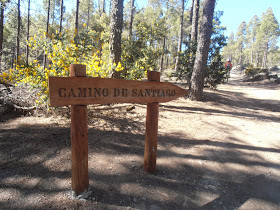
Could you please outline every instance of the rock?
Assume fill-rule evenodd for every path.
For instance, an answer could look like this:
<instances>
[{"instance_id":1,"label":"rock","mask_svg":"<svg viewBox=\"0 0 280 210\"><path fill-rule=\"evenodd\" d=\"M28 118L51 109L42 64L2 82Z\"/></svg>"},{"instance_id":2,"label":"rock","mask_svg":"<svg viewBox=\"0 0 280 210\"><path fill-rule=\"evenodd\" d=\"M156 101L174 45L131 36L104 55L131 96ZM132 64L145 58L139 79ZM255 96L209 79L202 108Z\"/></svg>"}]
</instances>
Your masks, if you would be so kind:
<instances>
[{"instance_id":1,"label":"rock","mask_svg":"<svg viewBox=\"0 0 280 210\"><path fill-rule=\"evenodd\" d=\"M270 78L274 79L277 79L278 77L278 75L276 74L272 75L268 75L270 76L267 78L272 79Z\"/></svg>"},{"instance_id":2,"label":"rock","mask_svg":"<svg viewBox=\"0 0 280 210\"><path fill-rule=\"evenodd\" d=\"M137 202L137 198L133 198L133 202L136 203Z\"/></svg>"},{"instance_id":3,"label":"rock","mask_svg":"<svg viewBox=\"0 0 280 210\"><path fill-rule=\"evenodd\" d=\"M154 205L151 205L149 209L152 210L160 210L162 209L158 206L153 204Z\"/></svg>"},{"instance_id":4,"label":"rock","mask_svg":"<svg viewBox=\"0 0 280 210\"><path fill-rule=\"evenodd\" d=\"M272 66L274 67L269 67L269 71L276 71L280 69L276 66Z\"/></svg>"},{"instance_id":5,"label":"rock","mask_svg":"<svg viewBox=\"0 0 280 210\"><path fill-rule=\"evenodd\" d=\"M280 78L278 78L273 81L279 84L280 84Z\"/></svg>"}]
</instances>

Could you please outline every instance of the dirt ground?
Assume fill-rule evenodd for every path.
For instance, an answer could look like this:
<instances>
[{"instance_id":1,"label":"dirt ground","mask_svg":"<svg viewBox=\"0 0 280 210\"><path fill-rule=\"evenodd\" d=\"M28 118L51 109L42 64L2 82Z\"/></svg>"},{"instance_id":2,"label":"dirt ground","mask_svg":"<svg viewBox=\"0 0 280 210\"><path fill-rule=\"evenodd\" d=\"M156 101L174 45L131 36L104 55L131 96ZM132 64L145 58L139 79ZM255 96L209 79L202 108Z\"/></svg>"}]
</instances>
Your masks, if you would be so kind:
<instances>
[{"instance_id":1,"label":"dirt ground","mask_svg":"<svg viewBox=\"0 0 280 210\"><path fill-rule=\"evenodd\" d=\"M138 105L131 111L126 111L128 104L121 104L109 106L91 106L88 111L89 131L89 173L91 193L87 200L72 200L68 198L71 187L71 159L69 110L62 116L37 117L33 116L26 117L15 115L2 115L0 119L0 209L159 209L280 209L280 86L266 80L255 82L244 82L239 72L233 72L230 81L214 90L205 89L204 100L200 103L183 98L167 103L160 104L157 174L148 174L143 171L143 158L144 150L146 105Z\"/></svg>"}]
</instances>

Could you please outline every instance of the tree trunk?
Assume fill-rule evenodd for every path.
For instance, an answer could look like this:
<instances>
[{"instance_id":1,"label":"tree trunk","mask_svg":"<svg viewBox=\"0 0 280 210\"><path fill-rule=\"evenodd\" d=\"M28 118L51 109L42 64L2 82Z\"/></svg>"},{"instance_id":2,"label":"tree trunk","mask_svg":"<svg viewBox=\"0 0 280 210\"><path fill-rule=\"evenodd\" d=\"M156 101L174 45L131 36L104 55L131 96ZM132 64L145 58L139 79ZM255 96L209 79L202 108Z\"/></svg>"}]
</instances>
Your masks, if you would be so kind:
<instances>
[{"instance_id":1,"label":"tree trunk","mask_svg":"<svg viewBox=\"0 0 280 210\"><path fill-rule=\"evenodd\" d=\"M59 32L61 33L62 32L62 28L63 16L63 7L64 3L63 0L60 0L60 23Z\"/></svg>"},{"instance_id":2,"label":"tree trunk","mask_svg":"<svg viewBox=\"0 0 280 210\"><path fill-rule=\"evenodd\" d=\"M258 67L259 63L259 53L257 51L256 55L256 59L255 64L256 62L256 67Z\"/></svg>"},{"instance_id":3,"label":"tree trunk","mask_svg":"<svg viewBox=\"0 0 280 210\"><path fill-rule=\"evenodd\" d=\"M102 14L105 13L105 9L106 5L105 4L105 0L103 0L102 5Z\"/></svg>"},{"instance_id":4,"label":"tree trunk","mask_svg":"<svg viewBox=\"0 0 280 210\"><path fill-rule=\"evenodd\" d=\"M166 37L164 36L163 40L163 44L162 49L163 50L160 60L160 67L159 71L162 72L163 70L164 55L166 41Z\"/></svg>"},{"instance_id":5,"label":"tree trunk","mask_svg":"<svg viewBox=\"0 0 280 210\"><path fill-rule=\"evenodd\" d=\"M88 0L88 4L87 17L87 30L89 28L90 18L90 0Z\"/></svg>"},{"instance_id":6,"label":"tree trunk","mask_svg":"<svg viewBox=\"0 0 280 210\"><path fill-rule=\"evenodd\" d=\"M132 32L133 20L134 6L134 0L131 0L130 5L130 12L129 19L130 17L129 24L129 32L128 39L131 40L132 36Z\"/></svg>"},{"instance_id":7,"label":"tree trunk","mask_svg":"<svg viewBox=\"0 0 280 210\"><path fill-rule=\"evenodd\" d=\"M17 65L19 61L20 49L20 27L21 23L20 8L20 0L18 0L18 21L17 36L17 42L16 53L16 57Z\"/></svg>"},{"instance_id":8,"label":"tree trunk","mask_svg":"<svg viewBox=\"0 0 280 210\"><path fill-rule=\"evenodd\" d=\"M267 64L266 66L267 61L268 49L268 43L266 43L265 49L263 55L264 53L263 57L263 61L262 68L266 68Z\"/></svg>"},{"instance_id":9,"label":"tree trunk","mask_svg":"<svg viewBox=\"0 0 280 210\"><path fill-rule=\"evenodd\" d=\"M111 30L110 35L110 56L111 64L116 64L117 66L120 61L121 63L121 39L123 23L123 0L112 0L111 20L110 26ZM113 68L111 72L110 71L110 76L114 78L120 78L120 72L116 72Z\"/></svg>"},{"instance_id":10,"label":"tree trunk","mask_svg":"<svg viewBox=\"0 0 280 210\"><path fill-rule=\"evenodd\" d=\"M4 35L3 37L4 33L3 35L4 21L4 5L1 1L0 7L1 5L0 14L1 12L0 17L0 74L2 73L2 69L1 66L2 62L3 46L3 39Z\"/></svg>"},{"instance_id":11,"label":"tree trunk","mask_svg":"<svg viewBox=\"0 0 280 210\"><path fill-rule=\"evenodd\" d=\"M183 28L184 12L184 0L182 0L181 7L180 23L180 30L178 44L177 52L178 54L176 57L175 68L175 72L178 72L179 70L178 65L179 67L179 53L181 53L182 42L183 34Z\"/></svg>"},{"instance_id":12,"label":"tree trunk","mask_svg":"<svg viewBox=\"0 0 280 210\"><path fill-rule=\"evenodd\" d=\"M47 22L46 32L48 35L49 29L49 24L50 10L50 0L48 2L48 7ZM43 67L43 71L45 71L46 67L47 60L47 56L48 55L44 54Z\"/></svg>"},{"instance_id":13,"label":"tree trunk","mask_svg":"<svg viewBox=\"0 0 280 210\"><path fill-rule=\"evenodd\" d=\"M55 2L53 2L52 15L52 24L50 25L54 26L55 22L55 5L56 7Z\"/></svg>"},{"instance_id":14,"label":"tree trunk","mask_svg":"<svg viewBox=\"0 0 280 210\"><path fill-rule=\"evenodd\" d=\"M242 60L242 47L240 50L239 64L240 65L242 65L243 61Z\"/></svg>"},{"instance_id":15,"label":"tree trunk","mask_svg":"<svg viewBox=\"0 0 280 210\"><path fill-rule=\"evenodd\" d=\"M30 0L28 0L28 9L27 24L27 31L26 38L27 42L29 40L30 24ZM26 62L28 65L29 61L29 46L30 45L26 44Z\"/></svg>"},{"instance_id":16,"label":"tree trunk","mask_svg":"<svg viewBox=\"0 0 280 210\"><path fill-rule=\"evenodd\" d=\"M192 24L191 37L191 41L193 41L197 42L198 31L198 27L199 13L199 0L194 0L193 11Z\"/></svg>"},{"instance_id":17,"label":"tree trunk","mask_svg":"<svg viewBox=\"0 0 280 210\"><path fill-rule=\"evenodd\" d=\"M253 50L251 50L250 61L251 64L253 64L253 52L254 54Z\"/></svg>"},{"instance_id":18,"label":"tree trunk","mask_svg":"<svg viewBox=\"0 0 280 210\"><path fill-rule=\"evenodd\" d=\"M194 0L192 0L192 5L190 11L190 25L192 25L193 12ZM191 39L191 31L189 34L189 42Z\"/></svg>"},{"instance_id":19,"label":"tree trunk","mask_svg":"<svg viewBox=\"0 0 280 210\"><path fill-rule=\"evenodd\" d=\"M189 96L191 100L201 100L202 98L203 91L204 85L205 71L207 63L210 40L212 32L212 27L213 16L215 5L215 0L205 0L203 6L203 13L202 20L199 37L195 60L194 67L191 79L191 89L190 94Z\"/></svg>"},{"instance_id":20,"label":"tree trunk","mask_svg":"<svg viewBox=\"0 0 280 210\"><path fill-rule=\"evenodd\" d=\"M14 46L12 50L12 55L11 66L12 70L14 68L14 64L16 53L16 47Z\"/></svg>"},{"instance_id":21,"label":"tree trunk","mask_svg":"<svg viewBox=\"0 0 280 210\"><path fill-rule=\"evenodd\" d=\"M76 11L75 26L75 33L78 33L78 29L79 23L78 25L79 17L79 0L77 0L76 3Z\"/></svg>"}]
</instances>

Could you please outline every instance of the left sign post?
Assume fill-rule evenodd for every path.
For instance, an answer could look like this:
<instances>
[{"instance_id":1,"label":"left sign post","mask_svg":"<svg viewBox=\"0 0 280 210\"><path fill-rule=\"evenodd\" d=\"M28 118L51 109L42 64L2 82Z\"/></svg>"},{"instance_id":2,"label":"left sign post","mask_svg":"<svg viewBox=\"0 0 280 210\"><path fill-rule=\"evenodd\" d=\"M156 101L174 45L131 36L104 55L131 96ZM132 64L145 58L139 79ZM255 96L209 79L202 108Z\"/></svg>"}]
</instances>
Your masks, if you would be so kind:
<instances>
[{"instance_id":1,"label":"left sign post","mask_svg":"<svg viewBox=\"0 0 280 210\"><path fill-rule=\"evenodd\" d=\"M71 180L72 190L78 195L84 192L89 190L89 186L88 163L88 134L87 111L87 105L71 105L71 147L72 159ZM86 77L86 66L78 64L70 64L70 77Z\"/></svg>"}]
</instances>

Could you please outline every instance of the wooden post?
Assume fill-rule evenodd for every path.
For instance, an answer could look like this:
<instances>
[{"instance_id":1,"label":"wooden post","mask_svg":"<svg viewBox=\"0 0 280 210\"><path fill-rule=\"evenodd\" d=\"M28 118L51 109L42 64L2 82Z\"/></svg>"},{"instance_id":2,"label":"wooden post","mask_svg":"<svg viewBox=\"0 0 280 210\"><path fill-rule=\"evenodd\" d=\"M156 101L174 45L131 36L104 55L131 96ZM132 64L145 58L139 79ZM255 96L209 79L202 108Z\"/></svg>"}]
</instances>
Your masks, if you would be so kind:
<instances>
[{"instance_id":1,"label":"wooden post","mask_svg":"<svg viewBox=\"0 0 280 210\"><path fill-rule=\"evenodd\" d=\"M149 173L155 173L156 169L157 146L158 138L158 127L159 107L159 103L157 102L153 102L151 103L147 103L146 127L145 143L144 162L144 170ZM152 71L148 73L148 80L151 81L160 81L160 72Z\"/></svg>"},{"instance_id":2,"label":"wooden post","mask_svg":"<svg viewBox=\"0 0 280 210\"><path fill-rule=\"evenodd\" d=\"M72 174L71 178L72 184L72 190L78 195L89 189L88 163L88 139L87 116L87 105L71 105L71 140L72 162ZM70 77L86 77L86 66L78 64L71 64L70 67Z\"/></svg>"}]
</instances>

